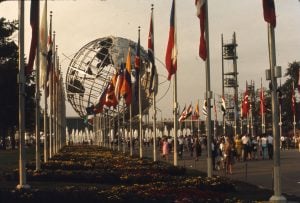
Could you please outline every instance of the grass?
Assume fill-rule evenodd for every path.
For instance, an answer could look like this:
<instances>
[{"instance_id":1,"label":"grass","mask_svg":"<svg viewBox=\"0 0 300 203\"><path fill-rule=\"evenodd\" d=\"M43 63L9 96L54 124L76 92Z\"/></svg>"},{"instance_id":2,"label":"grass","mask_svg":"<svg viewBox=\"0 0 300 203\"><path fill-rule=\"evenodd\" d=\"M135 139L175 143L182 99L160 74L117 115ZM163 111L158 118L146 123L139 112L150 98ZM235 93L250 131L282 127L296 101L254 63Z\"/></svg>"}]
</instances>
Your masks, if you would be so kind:
<instances>
[{"instance_id":1,"label":"grass","mask_svg":"<svg viewBox=\"0 0 300 203\"><path fill-rule=\"evenodd\" d=\"M0 150L0 173L7 171L10 171L18 168L19 160L19 150L17 149L13 150ZM33 144L32 146L26 147L25 150L26 156L25 154L25 159L28 160L35 160L35 147ZM43 150L43 148L41 148L41 153Z\"/></svg>"}]
</instances>

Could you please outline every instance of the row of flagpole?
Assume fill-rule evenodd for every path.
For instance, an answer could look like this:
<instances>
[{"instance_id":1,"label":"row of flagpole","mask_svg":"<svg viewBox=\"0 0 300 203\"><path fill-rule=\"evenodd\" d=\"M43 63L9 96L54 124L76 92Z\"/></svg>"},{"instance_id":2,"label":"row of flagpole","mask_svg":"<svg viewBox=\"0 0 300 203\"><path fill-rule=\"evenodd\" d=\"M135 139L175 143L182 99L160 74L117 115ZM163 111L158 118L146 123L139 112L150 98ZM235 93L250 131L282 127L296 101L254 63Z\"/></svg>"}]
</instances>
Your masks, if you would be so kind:
<instances>
[{"instance_id":1,"label":"row of flagpole","mask_svg":"<svg viewBox=\"0 0 300 203\"><path fill-rule=\"evenodd\" d=\"M35 98L36 102L35 113L36 118L35 123L36 145L35 149L36 171L41 170L40 130L40 88L44 88L44 130L44 162L46 162L58 152L65 142L66 111L64 90L63 86L63 82L59 66L59 62L57 54L57 47L55 44L55 31L52 38L52 13L50 16L50 27L49 36L47 36L47 0L44 1L44 7L40 27L39 25L40 21L39 14L40 1L32 0L31 3L30 22L32 29L32 37L28 64L25 71L24 58L24 1L19 0L19 83L19 159L19 183L16 188L31 188L26 182L25 156L24 141L25 124L24 105L24 95L26 94L24 89L25 83L25 73L30 75L33 71L33 64L35 60L35 81L36 85ZM48 103L48 95L49 93L50 106L50 114L48 119L47 113ZM47 41L48 40L49 46L47 50ZM49 83L49 89L48 91L47 82ZM47 125L49 121L49 126Z\"/></svg>"}]
</instances>

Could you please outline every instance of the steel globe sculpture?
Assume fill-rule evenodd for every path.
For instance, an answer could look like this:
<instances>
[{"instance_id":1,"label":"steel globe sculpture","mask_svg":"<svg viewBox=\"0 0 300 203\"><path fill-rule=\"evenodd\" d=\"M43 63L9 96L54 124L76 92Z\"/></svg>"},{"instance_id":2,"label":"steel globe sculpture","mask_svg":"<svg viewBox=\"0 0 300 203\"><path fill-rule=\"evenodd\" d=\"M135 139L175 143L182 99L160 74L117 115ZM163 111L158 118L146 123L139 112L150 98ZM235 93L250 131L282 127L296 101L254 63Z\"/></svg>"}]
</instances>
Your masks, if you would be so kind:
<instances>
[{"instance_id":1,"label":"steel globe sculpture","mask_svg":"<svg viewBox=\"0 0 300 203\"><path fill-rule=\"evenodd\" d=\"M100 38L90 42L81 48L72 59L68 67L66 78L66 92L68 101L80 117L84 118L87 115L86 108L90 106L97 104L100 96L116 71L120 66L120 64L125 63L129 47L130 47L131 51L132 71L134 68L134 60L136 53L136 49L137 43L124 38L110 36L108 37ZM149 89L150 81L149 61L147 57L147 52L141 47L140 51L141 59L140 78L141 76L141 87L142 107L143 111L147 110L151 105L152 101L148 89ZM117 116L117 111L125 113L128 115L128 107L121 102L118 105L115 109L104 106L103 112L113 117ZM138 114L138 100L133 97L132 102L134 107L133 110L133 116Z\"/></svg>"}]
</instances>

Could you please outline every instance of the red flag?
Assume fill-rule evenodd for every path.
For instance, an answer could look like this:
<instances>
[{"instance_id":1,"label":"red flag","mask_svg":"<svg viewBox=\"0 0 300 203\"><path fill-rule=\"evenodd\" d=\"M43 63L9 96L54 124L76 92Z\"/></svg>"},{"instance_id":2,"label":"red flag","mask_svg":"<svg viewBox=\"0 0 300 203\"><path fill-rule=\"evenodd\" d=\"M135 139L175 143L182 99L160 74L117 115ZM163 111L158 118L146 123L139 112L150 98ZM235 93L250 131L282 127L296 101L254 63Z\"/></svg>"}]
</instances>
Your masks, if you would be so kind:
<instances>
[{"instance_id":1,"label":"red flag","mask_svg":"<svg viewBox=\"0 0 300 203\"><path fill-rule=\"evenodd\" d=\"M117 72L116 81L115 88L114 92L115 90L115 95L117 100L119 101L121 88L123 83L124 77L124 64L122 63L119 70Z\"/></svg>"},{"instance_id":2,"label":"red flag","mask_svg":"<svg viewBox=\"0 0 300 203\"><path fill-rule=\"evenodd\" d=\"M185 106L178 120L180 122L185 120L186 118L187 113L186 106Z\"/></svg>"},{"instance_id":3,"label":"red flag","mask_svg":"<svg viewBox=\"0 0 300 203\"><path fill-rule=\"evenodd\" d=\"M172 75L176 73L177 69L177 51L176 38L175 19L175 0L173 0L172 5L171 13L170 18L170 23L169 36L167 48L165 61L167 70L168 72L168 80L170 80Z\"/></svg>"},{"instance_id":4,"label":"red flag","mask_svg":"<svg viewBox=\"0 0 300 203\"><path fill-rule=\"evenodd\" d=\"M195 3L197 11L197 17L199 18L200 22L200 39L199 52L199 56L205 61L207 57L206 41L205 38L205 30L206 24L205 26L206 16L206 0L195 0Z\"/></svg>"},{"instance_id":5,"label":"red flag","mask_svg":"<svg viewBox=\"0 0 300 203\"><path fill-rule=\"evenodd\" d=\"M263 0L263 8L264 20L267 22L274 28L276 27L276 18L275 7L274 0Z\"/></svg>"},{"instance_id":6,"label":"red flag","mask_svg":"<svg viewBox=\"0 0 300 203\"><path fill-rule=\"evenodd\" d=\"M192 115L193 109L192 104L190 104L187 110L186 118L187 118Z\"/></svg>"},{"instance_id":7,"label":"red flag","mask_svg":"<svg viewBox=\"0 0 300 203\"><path fill-rule=\"evenodd\" d=\"M263 89L261 86L260 97L260 115L262 115L266 112L265 108L264 93Z\"/></svg>"},{"instance_id":8,"label":"red flag","mask_svg":"<svg viewBox=\"0 0 300 203\"><path fill-rule=\"evenodd\" d=\"M292 105L292 109L293 115L295 115L295 111L296 113L295 108L296 101L295 96L294 87L292 87L292 103L291 101Z\"/></svg>"},{"instance_id":9,"label":"red flag","mask_svg":"<svg viewBox=\"0 0 300 203\"><path fill-rule=\"evenodd\" d=\"M214 98L214 110L215 116L215 120L217 120L217 108L216 103Z\"/></svg>"},{"instance_id":10,"label":"red flag","mask_svg":"<svg viewBox=\"0 0 300 203\"><path fill-rule=\"evenodd\" d=\"M106 95L108 87L109 86L105 87L104 91L103 91L98 100L98 102L95 106L93 110L95 114L102 113L106 98Z\"/></svg>"},{"instance_id":11,"label":"red flag","mask_svg":"<svg viewBox=\"0 0 300 203\"><path fill-rule=\"evenodd\" d=\"M126 69L124 71L124 78L120 92L120 94L125 100L125 102L127 106L130 105L132 98L131 78L131 51L129 47L126 63Z\"/></svg>"},{"instance_id":12,"label":"red flag","mask_svg":"<svg viewBox=\"0 0 300 203\"><path fill-rule=\"evenodd\" d=\"M157 88L157 86L155 82L157 78L156 68L155 63L154 46L154 35L153 18L153 9L151 13L150 25L148 37L148 56L150 63L151 61L151 66L150 79L149 92L151 92L151 93L155 91L155 95L156 94Z\"/></svg>"},{"instance_id":13,"label":"red flag","mask_svg":"<svg viewBox=\"0 0 300 203\"><path fill-rule=\"evenodd\" d=\"M35 59L37 46L38 40L38 32L39 14L39 1L33 0L31 0L30 20L30 24L32 28L32 35L30 48L29 59L28 64L26 68L26 74L30 74L32 72L33 68L34 61Z\"/></svg>"},{"instance_id":14,"label":"red flag","mask_svg":"<svg viewBox=\"0 0 300 203\"><path fill-rule=\"evenodd\" d=\"M247 117L249 110L249 98L247 86L249 85L246 85L246 92L245 90L242 106L242 115L243 119L245 117Z\"/></svg>"},{"instance_id":15,"label":"red flag","mask_svg":"<svg viewBox=\"0 0 300 203\"><path fill-rule=\"evenodd\" d=\"M109 107L113 106L115 108L118 103L118 102L115 95L114 90L114 86L112 81L111 81L107 88L106 94L105 96L105 100L104 104Z\"/></svg>"}]
</instances>

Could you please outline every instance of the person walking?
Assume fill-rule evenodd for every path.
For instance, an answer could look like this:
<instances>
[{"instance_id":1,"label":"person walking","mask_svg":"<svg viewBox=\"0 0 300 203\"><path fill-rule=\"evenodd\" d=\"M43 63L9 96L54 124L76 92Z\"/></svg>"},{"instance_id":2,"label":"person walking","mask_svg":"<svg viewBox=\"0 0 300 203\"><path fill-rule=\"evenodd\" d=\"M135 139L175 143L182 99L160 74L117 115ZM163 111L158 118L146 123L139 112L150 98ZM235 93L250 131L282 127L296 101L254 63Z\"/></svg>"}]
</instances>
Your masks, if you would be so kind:
<instances>
[{"instance_id":1,"label":"person walking","mask_svg":"<svg viewBox=\"0 0 300 203\"><path fill-rule=\"evenodd\" d=\"M200 141L198 137L197 136L193 144L193 148L195 149L196 156L195 160L198 161L199 157L200 157L202 152L201 145Z\"/></svg>"},{"instance_id":2,"label":"person walking","mask_svg":"<svg viewBox=\"0 0 300 203\"><path fill-rule=\"evenodd\" d=\"M225 169L227 174L232 174L232 167L234 163L234 157L233 152L234 154L234 148L233 143L227 136L225 139L224 153L225 161Z\"/></svg>"},{"instance_id":3,"label":"person walking","mask_svg":"<svg viewBox=\"0 0 300 203\"><path fill-rule=\"evenodd\" d=\"M267 144L268 142L267 138L265 134L264 133L261 139L262 153L262 157L263 159L267 159L267 154L268 148Z\"/></svg>"},{"instance_id":4,"label":"person walking","mask_svg":"<svg viewBox=\"0 0 300 203\"><path fill-rule=\"evenodd\" d=\"M168 161L169 148L169 144L167 140L167 138L164 138L162 146L163 158L164 158Z\"/></svg>"}]
</instances>

